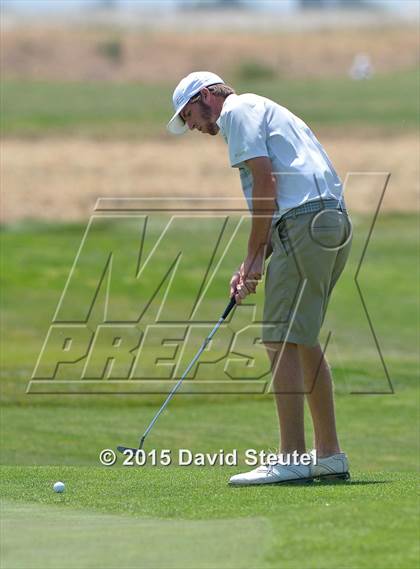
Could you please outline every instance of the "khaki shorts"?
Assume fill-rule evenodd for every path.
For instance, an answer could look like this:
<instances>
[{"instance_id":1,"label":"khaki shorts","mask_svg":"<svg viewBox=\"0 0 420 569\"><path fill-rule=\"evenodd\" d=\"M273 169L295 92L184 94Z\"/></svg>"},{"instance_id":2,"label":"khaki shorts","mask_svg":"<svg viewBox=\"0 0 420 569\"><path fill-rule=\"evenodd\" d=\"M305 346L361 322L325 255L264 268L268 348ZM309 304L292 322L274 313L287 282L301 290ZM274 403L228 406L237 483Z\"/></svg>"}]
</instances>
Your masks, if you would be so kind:
<instances>
[{"instance_id":1,"label":"khaki shorts","mask_svg":"<svg viewBox=\"0 0 420 569\"><path fill-rule=\"evenodd\" d=\"M337 210L326 209L316 213L307 213L283 220L273 229L272 240L273 252L268 264L265 282L264 320L262 338L264 342L288 342L312 346L316 345L332 290L344 268L351 246L351 225L347 213Z\"/></svg>"}]
</instances>

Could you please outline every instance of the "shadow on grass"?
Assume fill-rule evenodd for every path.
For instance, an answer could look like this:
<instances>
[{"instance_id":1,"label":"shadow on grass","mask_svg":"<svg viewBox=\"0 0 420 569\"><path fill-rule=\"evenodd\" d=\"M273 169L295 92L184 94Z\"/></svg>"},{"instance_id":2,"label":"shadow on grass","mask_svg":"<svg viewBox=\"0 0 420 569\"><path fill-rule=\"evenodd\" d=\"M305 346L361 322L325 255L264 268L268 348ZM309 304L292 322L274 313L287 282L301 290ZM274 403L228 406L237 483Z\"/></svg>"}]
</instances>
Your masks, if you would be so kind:
<instances>
[{"instance_id":1,"label":"shadow on grass","mask_svg":"<svg viewBox=\"0 0 420 569\"><path fill-rule=\"evenodd\" d=\"M227 484L231 488L240 488L259 487L273 487L314 488L332 486L339 486L346 487L370 485L383 484L388 484L392 482L387 480L377 480L367 481L361 480L335 481L331 480L327 481L304 482L286 482L263 484L236 485L232 484Z\"/></svg>"},{"instance_id":2,"label":"shadow on grass","mask_svg":"<svg viewBox=\"0 0 420 569\"><path fill-rule=\"evenodd\" d=\"M319 481L314 484L319 485L326 486L333 485L346 486L367 485L384 484L388 484L392 481L384 480L373 480L369 481L361 480L336 481L331 480L329 481Z\"/></svg>"}]
</instances>

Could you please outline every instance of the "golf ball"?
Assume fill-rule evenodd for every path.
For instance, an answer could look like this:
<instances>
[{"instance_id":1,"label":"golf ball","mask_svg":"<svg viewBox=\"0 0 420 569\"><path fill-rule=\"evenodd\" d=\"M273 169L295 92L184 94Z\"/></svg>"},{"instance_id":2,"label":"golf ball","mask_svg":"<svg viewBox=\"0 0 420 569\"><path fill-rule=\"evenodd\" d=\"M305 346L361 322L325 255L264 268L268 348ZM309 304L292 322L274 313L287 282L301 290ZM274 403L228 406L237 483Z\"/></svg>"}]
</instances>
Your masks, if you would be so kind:
<instances>
[{"instance_id":1,"label":"golf ball","mask_svg":"<svg viewBox=\"0 0 420 569\"><path fill-rule=\"evenodd\" d=\"M55 492L60 493L64 492L65 488L64 482L58 481L54 484L53 488Z\"/></svg>"}]
</instances>

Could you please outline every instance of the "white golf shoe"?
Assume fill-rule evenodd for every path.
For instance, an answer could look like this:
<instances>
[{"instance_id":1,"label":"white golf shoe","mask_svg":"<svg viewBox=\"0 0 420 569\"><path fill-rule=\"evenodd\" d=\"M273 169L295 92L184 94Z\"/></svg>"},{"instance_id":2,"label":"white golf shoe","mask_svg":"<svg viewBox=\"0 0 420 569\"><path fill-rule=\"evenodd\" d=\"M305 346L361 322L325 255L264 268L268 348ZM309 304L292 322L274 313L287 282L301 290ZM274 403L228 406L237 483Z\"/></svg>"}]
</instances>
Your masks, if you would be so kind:
<instances>
[{"instance_id":1,"label":"white golf shoe","mask_svg":"<svg viewBox=\"0 0 420 569\"><path fill-rule=\"evenodd\" d=\"M348 459L346 453L340 453L324 458L318 458L316 464L311 465L312 477L322 480L349 480L350 478Z\"/></svg>"},{"instance_id":2,"label":"white golf shoe","mask_svg":"<svg viewBox=\"0 0 420 569\"><path fill-rule=\"evenodd\" d=\"M311 467L298 464L296 465L286 466L277 464L275 465L262 465L249 472L235 475L230 478L229 485L236 486L258 485L267 484L298 483L311 483L313 479L311 472Z\"/></svg>"}]
</instances>

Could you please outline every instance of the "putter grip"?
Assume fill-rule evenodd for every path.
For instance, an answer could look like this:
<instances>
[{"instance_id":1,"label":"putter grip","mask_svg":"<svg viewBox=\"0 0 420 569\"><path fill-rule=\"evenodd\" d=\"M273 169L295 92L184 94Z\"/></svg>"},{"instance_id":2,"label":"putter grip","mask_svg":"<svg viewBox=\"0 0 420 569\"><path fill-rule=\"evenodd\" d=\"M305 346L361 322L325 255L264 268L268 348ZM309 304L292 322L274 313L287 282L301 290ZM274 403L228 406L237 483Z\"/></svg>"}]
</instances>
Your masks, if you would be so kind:
<instances>
[{"instance_id":1,"label":"putter grip","mask_svg":"<svg viewBox=\"0 0 420 569\"><path fill-rule=\"evenodd\" d=\"M231 296L229 303L226 308L222 316L222 319L225 320L236 304L234 295Z\"/></svg>"}]
</instances>

